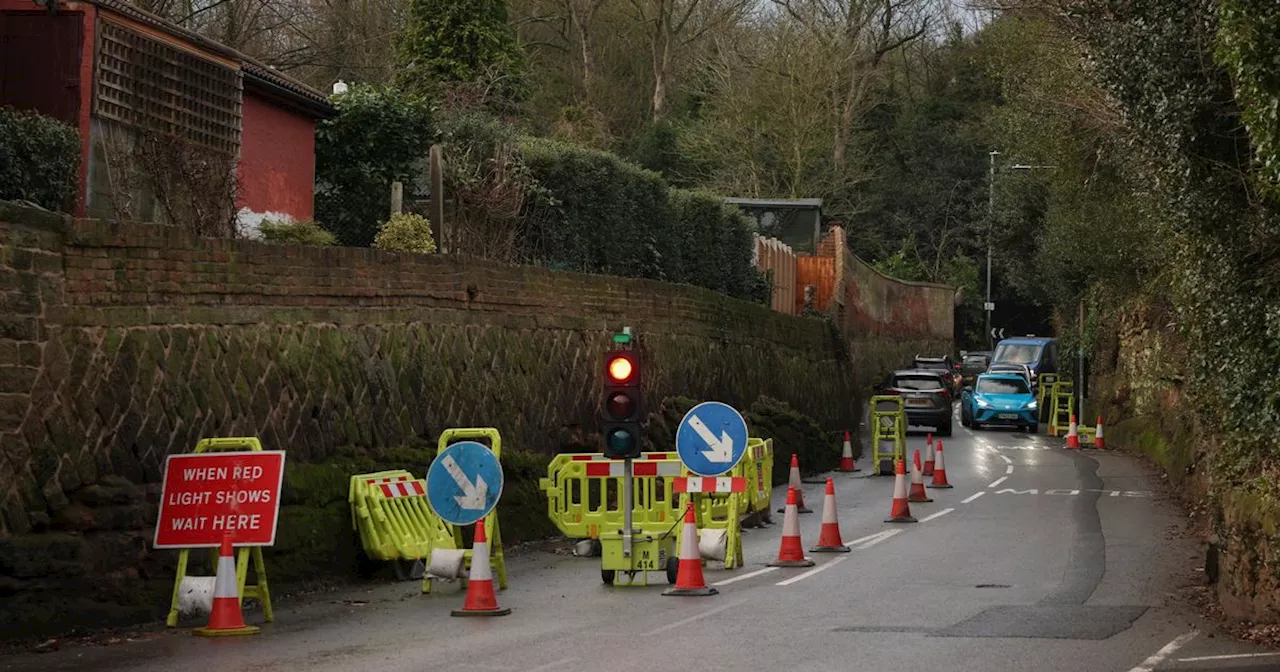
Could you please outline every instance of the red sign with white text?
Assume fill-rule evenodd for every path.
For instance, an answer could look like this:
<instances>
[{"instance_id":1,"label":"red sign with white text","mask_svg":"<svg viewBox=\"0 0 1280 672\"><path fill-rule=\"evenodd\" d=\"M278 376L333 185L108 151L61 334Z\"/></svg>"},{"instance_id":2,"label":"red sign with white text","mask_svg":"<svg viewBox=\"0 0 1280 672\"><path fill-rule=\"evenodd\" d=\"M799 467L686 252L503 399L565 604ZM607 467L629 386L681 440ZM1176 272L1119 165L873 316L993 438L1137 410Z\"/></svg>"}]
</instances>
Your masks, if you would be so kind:
<instances>
[{"instance_id":1,"label":"red sign with white text","mask_svg":"<svg viewBox=\"0 0 1280 672\"><path fill-rule=\"evenodd\" d=\"M218 547L228 531L235 546L271 546L275 539L285 451L246 451L172 455L167 458L159 514L153 547L160 548Z\"/></svg>"}]
</instances>

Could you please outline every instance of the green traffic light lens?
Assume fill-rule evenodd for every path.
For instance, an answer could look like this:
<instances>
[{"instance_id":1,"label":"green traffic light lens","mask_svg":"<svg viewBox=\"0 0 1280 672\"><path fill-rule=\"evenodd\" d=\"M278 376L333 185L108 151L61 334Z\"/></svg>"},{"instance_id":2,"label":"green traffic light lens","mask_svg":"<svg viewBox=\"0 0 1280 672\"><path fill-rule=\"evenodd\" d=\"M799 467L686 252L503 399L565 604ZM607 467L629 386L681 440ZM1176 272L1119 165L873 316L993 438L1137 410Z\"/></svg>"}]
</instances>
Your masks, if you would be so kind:
<instances>
[{"instance_id":1,"label":"green traffic light lens","mask_svg":"<svg viewBox=\"0 0 1280 672\"><path fill-rule=\"evenodd\" d=\"M631 433L624 429L613 429L610 433L607 439L610 449L616 453L625 453L630 451L634 445L634 438Z\"/></svg>"}]
</instances>

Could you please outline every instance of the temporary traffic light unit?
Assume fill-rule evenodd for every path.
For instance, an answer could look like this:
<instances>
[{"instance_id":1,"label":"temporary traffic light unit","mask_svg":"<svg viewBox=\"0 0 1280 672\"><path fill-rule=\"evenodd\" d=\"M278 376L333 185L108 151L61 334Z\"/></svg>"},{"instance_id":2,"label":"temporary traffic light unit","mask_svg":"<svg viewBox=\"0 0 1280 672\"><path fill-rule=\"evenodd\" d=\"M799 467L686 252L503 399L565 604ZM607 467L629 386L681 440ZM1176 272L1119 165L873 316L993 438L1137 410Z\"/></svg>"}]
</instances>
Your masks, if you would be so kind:
<instances>
[{"instance_id":1,"label":"temporary traffic light unit","mask_svg":"<svg viewBox=\"0 0 1280 672\"><path fill-rule=\"evenodd\" d=\"M640 384L640 364L638 354L635 350L615 350L608 353L605 360L605 389L603 414L604 452L610 459L639 458L642 451L642 421L643 413Z\"/></svg>"}]
</instances>

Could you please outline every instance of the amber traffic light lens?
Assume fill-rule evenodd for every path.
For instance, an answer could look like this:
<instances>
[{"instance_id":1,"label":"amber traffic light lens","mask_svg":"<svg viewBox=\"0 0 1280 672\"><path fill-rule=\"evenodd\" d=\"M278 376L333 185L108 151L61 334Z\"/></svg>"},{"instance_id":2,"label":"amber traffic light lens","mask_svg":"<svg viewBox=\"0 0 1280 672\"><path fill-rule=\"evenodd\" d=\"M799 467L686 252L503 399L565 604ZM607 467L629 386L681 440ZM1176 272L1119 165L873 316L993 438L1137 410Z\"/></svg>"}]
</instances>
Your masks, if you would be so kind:
<instances>
[{"instance_id":1,"label":"amber traffic light lens","mask_svg":"<svg viewBox=\"0 0 1280 672\"><path fill-rule=\"evenodd\" d=\"M629 379L633 372L633 366L630 360L624 357L616 357L609 362L608 369L609 375L614 381L623 382Z\"/></svg>"}]
</instances>

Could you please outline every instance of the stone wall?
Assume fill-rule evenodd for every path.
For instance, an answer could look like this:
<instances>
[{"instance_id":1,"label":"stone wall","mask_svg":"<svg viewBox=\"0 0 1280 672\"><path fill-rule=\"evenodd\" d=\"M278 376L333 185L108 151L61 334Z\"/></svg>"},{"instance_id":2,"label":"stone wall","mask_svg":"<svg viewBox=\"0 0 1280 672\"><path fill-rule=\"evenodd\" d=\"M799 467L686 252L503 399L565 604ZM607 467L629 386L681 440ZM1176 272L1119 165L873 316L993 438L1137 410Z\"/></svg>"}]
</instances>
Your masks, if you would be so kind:
<instances>
[{"instance_id":1,"label":"stone wall","mask_svg":"<svg viewBox=\"0 0 1280 672\"><path fill-rule=\"evenodd\" d=\"M1219 482L1209 465L1220 440L1200 423L1184 388L1189 358L1186 345L1172 328L1170 313L1143 301L1135 301L1121 309L1102 331L1094 356L1089 405L1107 420L1107 445L1143 453L1159 465L1192 505L1209 513L1208 530L1212 544L1208 549L1206 574L1216 581L1217 595L1227 617L1266 623L1280 622L1280 504L1273 498Z\"/></svg>"},{"instance_id":2,"label":"stone wall","mask_svg":"<svg viewBox=\"0 0 1280 672\"><path fill-rule=\"evenodd\" d=\"M209 436L257 435L269 449L287 449L290 463L278 542L268 556L274 579L330 565L343 572L350 554L327 531L343 532L345 477L370 460L400 460L422 473L427 465L421 453L399 453L406 444L423 445L453 425L498 427L511 454L548 454L567 444L595 445L600 360L611 333L626 325L637 331L647 362L644 384L648 404L676 394L746 406L762 394L786 401L830 430L857 427L856 392L848 350L833 328L823 319L789 316L693 287L497 264L447 255L399 255L364 249L302 247L195 238L178 227L76 221L0 203L0 426L0 630L11 636L160 617L171 585L172 552L152 552L150 543L164 459ZM520 511L503 511L504 537L519 539L518 521L538 514L535 492ZM295 569L283 560L292 549L307 549Z\"/></svg>"}]
</instances>

